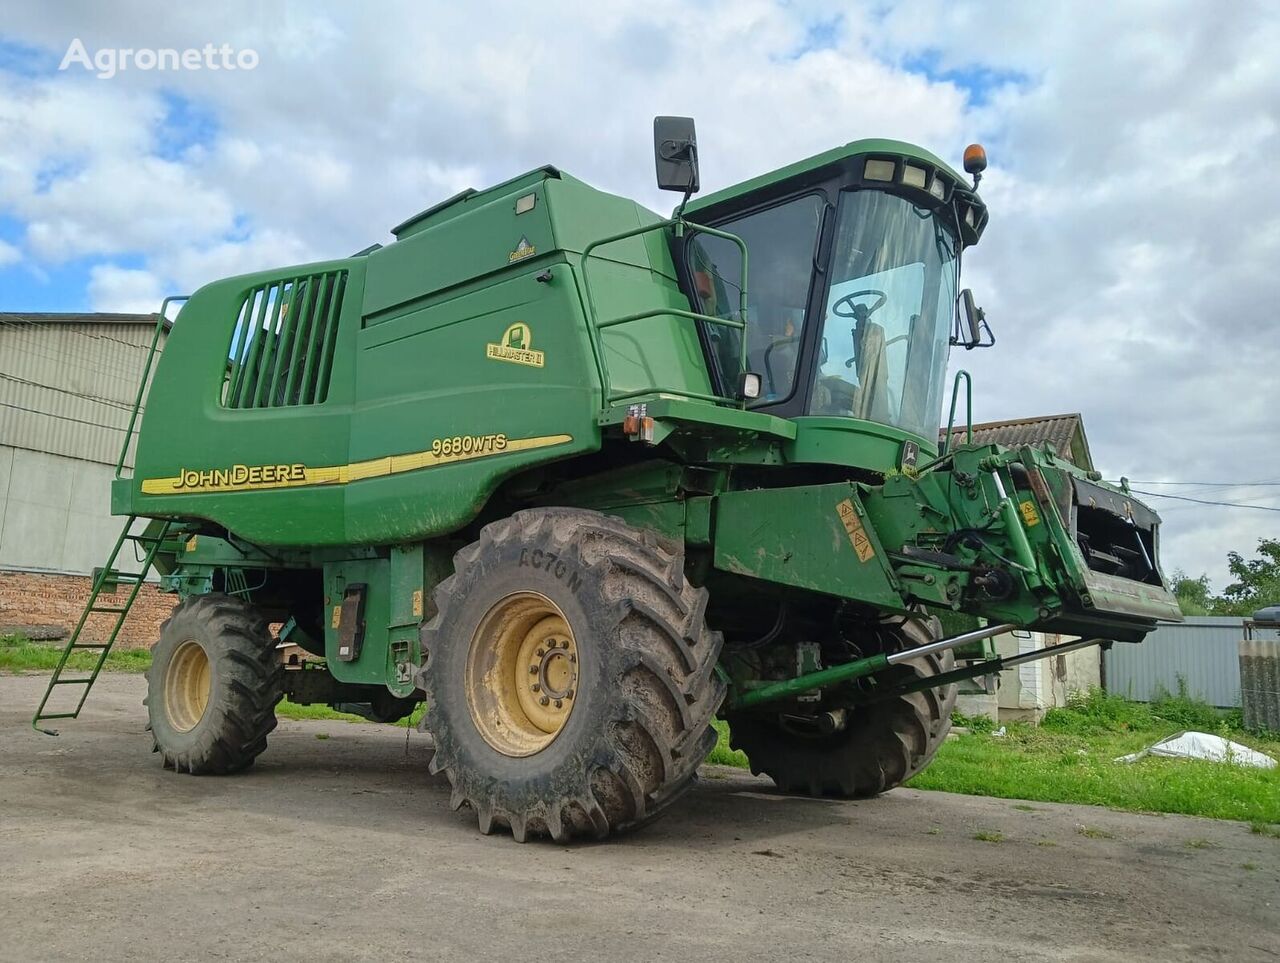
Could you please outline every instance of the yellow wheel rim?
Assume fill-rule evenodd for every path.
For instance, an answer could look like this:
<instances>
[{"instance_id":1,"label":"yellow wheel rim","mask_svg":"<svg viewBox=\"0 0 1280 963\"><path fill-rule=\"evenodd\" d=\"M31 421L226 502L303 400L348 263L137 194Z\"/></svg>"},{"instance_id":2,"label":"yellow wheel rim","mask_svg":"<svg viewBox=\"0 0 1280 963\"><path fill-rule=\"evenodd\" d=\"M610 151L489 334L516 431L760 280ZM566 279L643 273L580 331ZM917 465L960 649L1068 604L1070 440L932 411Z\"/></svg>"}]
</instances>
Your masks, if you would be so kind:
<instances>
[{"instance_id":1,"label":"yellow wheel rim","mask_svg":"<svg viewBox=\"0 0 1280 963\"><path fill-rule=\"evenodd\" d=\"M195 640L186 640L177 647L166 671L164 687L166 716L173 729L179 732L189 732L200 722L207 708L211 691L211 665L203 646Z\"/></svg>"},{"instance_id":2,"label":"yellow wheel rim","mask_svg":"<svg viewBox=\"0 0 1280 963\"><path fill-rule=\"evenodd\" d=\"M561 610L547 598L537 593L519 593L505 597L492 606L473 635L468 652L465 687L468 706L476 726L491 748L510 757L530 756L548 746L564 728L578 698L579 654L574 635Z\"/></svg>"}]
</instances>

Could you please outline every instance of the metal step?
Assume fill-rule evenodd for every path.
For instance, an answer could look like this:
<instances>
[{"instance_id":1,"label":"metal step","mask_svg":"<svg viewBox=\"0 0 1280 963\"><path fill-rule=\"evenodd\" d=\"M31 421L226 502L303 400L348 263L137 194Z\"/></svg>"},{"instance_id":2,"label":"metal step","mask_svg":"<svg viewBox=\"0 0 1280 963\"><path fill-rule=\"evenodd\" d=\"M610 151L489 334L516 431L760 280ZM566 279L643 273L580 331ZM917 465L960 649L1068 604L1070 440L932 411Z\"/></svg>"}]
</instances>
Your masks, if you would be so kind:
<instances>
[{"instance_id":1,"label":"metal step","mask_svg":"<svg viewBox=\"0 0 1280 963\"><path fill-rule=\"evenodd\" d=\"M40 728L39 723L46 720L77 718L95 681L98 677L151 567L158 549L168 534L170 522L160 522L156 534L132 534L130 530L138 520L136 516L129 516L105 565L97 572L91 592L79 620L63 648L61 656L32 720L32 727L38 731L57 736L57 730ZM56 686L84 686L75 710L46 713L45 709ZM100 653L88 677L61 678L70 657L75 650L95 650ZM115 615L113 626L105 642L81 642L80 637L89 618L93 614ZM140 562L140 572L124 574L114 567L122 547L128 541L146 546L145 557ZM130 590L122 605L103 606L97 604L107 583L112 583L111 595L121 583Z\"/></svg>"}]
</instances>

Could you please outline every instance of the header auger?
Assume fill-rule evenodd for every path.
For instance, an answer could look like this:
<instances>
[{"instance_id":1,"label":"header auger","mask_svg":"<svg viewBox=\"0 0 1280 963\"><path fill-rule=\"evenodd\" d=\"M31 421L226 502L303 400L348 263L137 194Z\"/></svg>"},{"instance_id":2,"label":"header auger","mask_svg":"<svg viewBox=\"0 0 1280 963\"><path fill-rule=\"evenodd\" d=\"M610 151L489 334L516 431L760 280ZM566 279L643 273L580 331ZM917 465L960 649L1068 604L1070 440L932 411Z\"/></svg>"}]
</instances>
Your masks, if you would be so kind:
<instances>
[{"instance_id":1,"label":"header auger","mask_svg":"<svg viewBox=\"0 0 1280 963\"><path fill-rule=\"evenodd\" d=\"M605 835L648 819L680 795L715 742L714 718L728 719L735 744L786 791L861 796L895 786L925 766L947 731L957 681L997 670L980 641L1017 627L1076 638L1047 652L1108 640L1135 642L1178 610L1158 567L1158 517L1128 493L1078 469L1049 448L940 442L948 348L989 345L991 330L958 279L962 251L978 243L989 217L975 186L986 156L965 151L973 184L928 152L894 140L859 140L700 199L693 121L658 117L654 139L660 184L683 194L676 217L664 218L549 167L446 200L394 228L395 242L338 260L231 278L204 286L183 305L155 370L139 432L134 476L113 483L114 511L156 521L155 565L179 602L156 647L147 701L157 748L168 766L190 773L239 771L264 750L279 698L338 705L384 722L405 717L421 702L436 749L431 769L448 774L454 807L471 806L483 831L507 826L515 837ZM322 661L279 667L269 626Z\"/></svg>"}]
</instances>

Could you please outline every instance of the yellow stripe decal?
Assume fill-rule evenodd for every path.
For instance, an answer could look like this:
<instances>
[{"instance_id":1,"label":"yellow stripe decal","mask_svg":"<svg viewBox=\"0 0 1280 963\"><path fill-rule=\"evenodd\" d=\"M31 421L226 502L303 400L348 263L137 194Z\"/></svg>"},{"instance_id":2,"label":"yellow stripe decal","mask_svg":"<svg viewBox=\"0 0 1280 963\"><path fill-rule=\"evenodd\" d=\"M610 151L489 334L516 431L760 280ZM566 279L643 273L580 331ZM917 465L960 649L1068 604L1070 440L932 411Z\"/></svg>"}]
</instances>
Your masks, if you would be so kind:
<instances>
[{"instance_id":1,"label":"yellow stripe decal","mask_svg":"<svg viewBox=\"0 0 1280 963\"><path fill-rule=\"evenodd\" d=\"M142 494L160 495L271 490L345 484L355 481L392 475L503 454L542 448L568 443L573 440L572 435L562 434L513 439L502 434L492 435L454 436L435 440L431 449L355 462L340 466L312 467L297 463L252 466L239 464L217 469L183 469L174 477L144 479L141 483Z\"/></svg>"}]
</instances>

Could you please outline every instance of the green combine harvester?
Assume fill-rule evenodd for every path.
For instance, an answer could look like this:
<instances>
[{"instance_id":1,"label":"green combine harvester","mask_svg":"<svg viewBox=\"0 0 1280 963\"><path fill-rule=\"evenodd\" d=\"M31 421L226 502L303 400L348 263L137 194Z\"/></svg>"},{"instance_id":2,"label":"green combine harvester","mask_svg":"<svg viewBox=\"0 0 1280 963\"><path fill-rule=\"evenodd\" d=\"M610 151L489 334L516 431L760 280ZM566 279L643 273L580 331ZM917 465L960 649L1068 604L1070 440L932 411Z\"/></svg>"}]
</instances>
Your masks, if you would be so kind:
<instances>
[{"instance_id":1,"label":"green combine harvester","mask_svg":"<svg viewBox=\"0 0 1280 963\"><path fill-rule=\"evenodd\" d=\"M155 646L146 699L156 751L175 772L218 775L245 770L266 747L278 700L335 706L389 723L422 705L435 749L430 771L448 776L452 807L471 806L484 833L507 827L515 838L601 836L648 821L684 793L717 739L712 720L723 718L753 767L788 792L856 798L883 792L923 769L947 733L958 682L1098 642L1136 642L1179 611L1158 566L1158 516L1128 493L1076 468L1049 447L977 446L961 425L941 430L949 346L982 347L994 339L959 276L962 251L979 241L989 216L975 189L986 162L980 146L965 151L966 178L923 149L891 140L860 140L699 199L693 121L669 117L654 121L659 186L684 194L674 217L664 218L549 167L441 202L394 228L395 241L348 258L219 280L184 301L146 390L133 476L116 478L111 505L127 523L84 612L114 612L117 630L149 569L180 599ZM45 697L33 722L78 715L97 672L69 677L65 657L48 690L75 694L65 712ZM1017 628L1074 639L1002 660L986 640ZM140 552L143 575L121 574L115 560L126 544ZM112 642L82 641L84 618L66 647L107 653ZM99 604L103 585L132 583L123 603ZM317 659L282 661L278 643L297 645ZM952 423L963 378L952 386Z\"/></svg>"}]
</instances>

